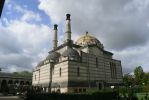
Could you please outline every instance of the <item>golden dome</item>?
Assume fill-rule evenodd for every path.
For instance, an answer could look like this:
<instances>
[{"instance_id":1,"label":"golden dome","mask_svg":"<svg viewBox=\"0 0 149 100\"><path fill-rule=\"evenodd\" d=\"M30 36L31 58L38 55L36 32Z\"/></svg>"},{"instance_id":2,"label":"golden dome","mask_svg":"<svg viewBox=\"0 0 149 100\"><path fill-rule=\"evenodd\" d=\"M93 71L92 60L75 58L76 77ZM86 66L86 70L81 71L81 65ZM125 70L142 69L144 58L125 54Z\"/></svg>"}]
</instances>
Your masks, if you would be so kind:
<instances>
[{"instance_id":1,"label":"golden dome","mask_svg":"<svg viewBox=\"0 0 149 100\"><path fill-rule=\"evenodd\" d=\"M103 49L103 47L104 49L103 44L101 44L99 40L96 38L88 34L90 33L86 32L86 34L78 39L76 42L76 44L81 46L92 45L96 45L101 48Z\"/></svg>"}]
</instances>

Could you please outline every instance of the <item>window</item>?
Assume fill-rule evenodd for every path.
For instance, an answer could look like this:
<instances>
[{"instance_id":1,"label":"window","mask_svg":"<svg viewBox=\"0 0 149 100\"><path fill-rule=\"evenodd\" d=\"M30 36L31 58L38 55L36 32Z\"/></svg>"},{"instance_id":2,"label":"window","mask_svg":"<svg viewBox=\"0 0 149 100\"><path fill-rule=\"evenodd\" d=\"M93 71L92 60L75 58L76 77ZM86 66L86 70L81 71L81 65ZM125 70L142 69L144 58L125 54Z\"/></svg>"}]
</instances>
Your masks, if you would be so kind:
<instances>
[{"instance_id":1,"label":"window","mask_svg":"<svg viewBox=\"0 0 149 100\"><path fill-rule=\"evenodd\" d=\"M77 76L80 76L80 68L78 66L77 71Z\"/></svg>"},{"instance_id":2,"label":"window","mask_svg":"<svg viewBox=\"0 0 149 100\"><path fill-rule=\"evenodd\" d=\"M96 67L98 67L98 58L96 56Z\"/></svg>"},{"instance_id":3,"label":"window","mask_svg":"<svg viewBox=\"0 0 149 100\"><path fill-rule=\"evenodd\" d=\"M110 62L111 75L111 78L116 78L116 64L112 62Z\"/></svg>"},{"instance_id":4,"label":"window","mask_svg":"<svg viewBox=\"0 0 149 100\"><path fill-rule=\"evenodd\" d=\"M60 69L60 73L59 74L61 78L61 67Z\"/></svg>"},{"instance_id":5,"label":"window","mask_svg":"<svg viewBox=\"0 0 149 100\"><path fill-rule=\"evenodd\" d=\"M35 76L35 81L36 79L36 74Z\"/></svg>"}]
</instances>

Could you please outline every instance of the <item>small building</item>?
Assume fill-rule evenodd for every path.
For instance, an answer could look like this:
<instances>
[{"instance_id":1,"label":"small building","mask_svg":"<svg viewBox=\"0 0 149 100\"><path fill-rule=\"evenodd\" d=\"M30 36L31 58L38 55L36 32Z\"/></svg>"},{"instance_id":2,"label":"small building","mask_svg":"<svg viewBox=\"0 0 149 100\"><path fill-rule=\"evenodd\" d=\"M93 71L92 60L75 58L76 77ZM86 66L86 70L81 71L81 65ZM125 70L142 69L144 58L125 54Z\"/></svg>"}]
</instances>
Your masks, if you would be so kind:
<instances>
[{"instance_id":1,"label":"small building","mask_svg":"<svg viewBox=\"0 0 149 100\"><path fill-rule=\"evenodd\" d=\"M42 89L48 92L59 92L63 93L68 92L84 92L92 90L99 90L105 87L110 86L114 86L118 85L122 83L122 72L121 61L119 60L113 59L113 53L110 52L105 50L103 45L98 39L91 35L87 32L82 36L75 42L71 39L71 23L70 14L66 14L66 29L64 35L64 42L60 45L58 47L58 40L57 31L58 33L57 25L54 25L53 35L53 49L49 51L49 55L42 61L38 64L33 72L32 83L33 86L39 86L44 88Z\"/></svg>"},{"instance_id":2,"label":"small building","mask_svg":"<svg viewBox=\"0 0 149 100\"><path fill-rule=\"evenodd\" d=\"M27 76L17 75L10 73L8 73L0 72L0 92L9 92L10 89L20 87L27 86L31 86L32 82L31 83L32 79L31 76Z\"/></svg>"}]
</instances>

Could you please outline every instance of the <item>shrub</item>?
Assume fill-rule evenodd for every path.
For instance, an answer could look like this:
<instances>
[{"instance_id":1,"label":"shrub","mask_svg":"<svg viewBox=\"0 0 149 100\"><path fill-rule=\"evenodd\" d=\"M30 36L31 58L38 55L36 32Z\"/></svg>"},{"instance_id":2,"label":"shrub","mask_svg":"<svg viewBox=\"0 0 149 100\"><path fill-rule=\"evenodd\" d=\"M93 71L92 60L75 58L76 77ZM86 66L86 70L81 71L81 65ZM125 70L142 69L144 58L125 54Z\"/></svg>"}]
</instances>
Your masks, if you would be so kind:
<instances>
[{"instance_id":1,"label":"shrub","mask_svg":"<svg viewBox=\"0 0 149 100\"><path fill-rule=\"evenodd\" d=\"M44 93L36 94L28 94L27 96L27 100L114 100L118 97L118 93L116 92L94 92L96 93L88 94L75 94L71 93L61 94L55 93L49 94L51 93L46 93L42 94Z\"/></svg>"}]
</instances>

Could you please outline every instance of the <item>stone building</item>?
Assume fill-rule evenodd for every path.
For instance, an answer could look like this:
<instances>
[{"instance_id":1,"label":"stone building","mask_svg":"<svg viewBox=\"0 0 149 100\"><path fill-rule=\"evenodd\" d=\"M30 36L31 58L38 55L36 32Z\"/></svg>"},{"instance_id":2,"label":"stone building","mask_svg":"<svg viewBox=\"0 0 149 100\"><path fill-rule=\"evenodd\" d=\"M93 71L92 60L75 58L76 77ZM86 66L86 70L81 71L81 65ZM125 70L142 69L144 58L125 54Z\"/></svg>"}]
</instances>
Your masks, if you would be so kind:
<instances>
[{"instance_id":1,"label":"stone building","mask_svg":"<svg viewBox=\"0 0 149 100\"><path fill-rule=\"evenodd\" d=\"M101 89L108 86L118 85L122 83L122 72L121 61L112 58L113 54L113 53L110 52L105 50L103 45L98 39L86 32L84 36L82 36L74 43L71 37L72 32L71 31L71 23L70 14L66 14L66 24L65 28L66 28L64 35L64 42L60 45L58 47L58 40L57 31L58 33L57 25L54 25L53 36L54 34L53 41L53 49L49 51L49 55L42 61L38 64L33 72L32 85L35 86L39 86L43 87L44 90L48 92L59 92L63 93L68 92L85 92L85 91Z\"/></svg>"},{"instance_id":2,"label":"stone building","mask_svg":"<svg viewBox=\"0 0 149 100\"><path fill-rule=\"evenodd\" d=\"M31 76L16 75L11 73L8 73L0 72L0 92L5 92L3 91L7 92L9 91L5 91L7 87L8 88L11 89L16 87L23 86L30 86L32 82L30 81L32 80Z\"/></svg>"}]
</instances>

